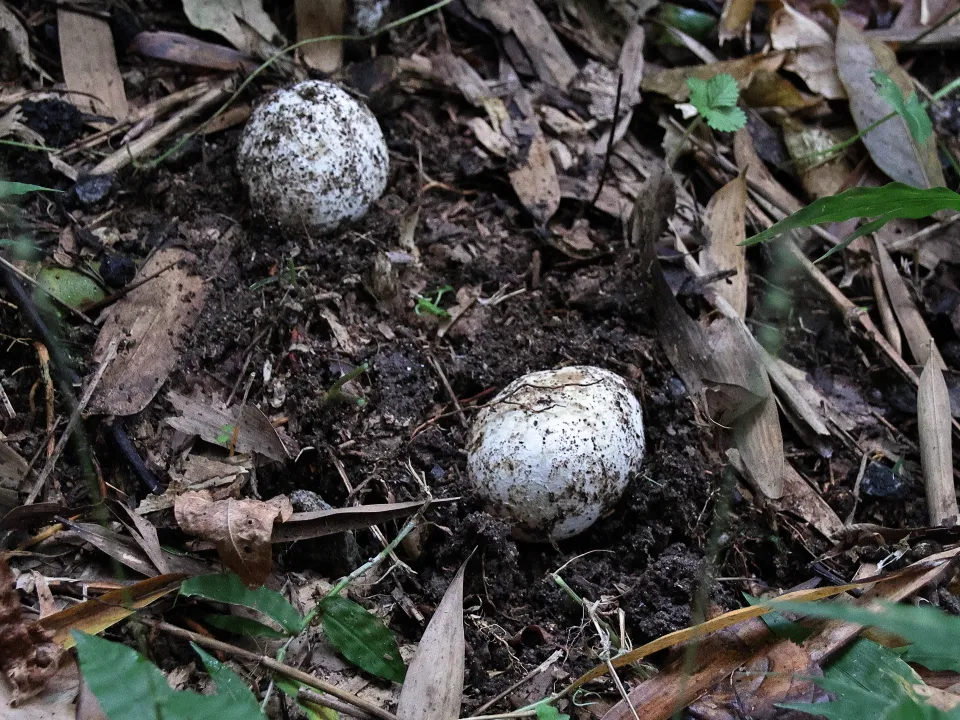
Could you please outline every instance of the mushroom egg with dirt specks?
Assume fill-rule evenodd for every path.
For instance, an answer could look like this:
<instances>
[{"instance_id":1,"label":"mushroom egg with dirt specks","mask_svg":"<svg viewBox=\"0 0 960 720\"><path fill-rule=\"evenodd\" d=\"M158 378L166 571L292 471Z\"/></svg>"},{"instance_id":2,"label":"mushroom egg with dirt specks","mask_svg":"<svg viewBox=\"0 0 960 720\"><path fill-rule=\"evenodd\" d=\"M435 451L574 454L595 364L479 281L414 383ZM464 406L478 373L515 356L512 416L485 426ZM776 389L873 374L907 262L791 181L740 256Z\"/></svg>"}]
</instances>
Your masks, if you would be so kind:
<instances>
[{"instance_id":1,"label":"mushroom egg with dirt specks","mask_svg":"<svg viewBox=\"0 0 960 720\"><path fill-rule=\"evenodd\" d=\"M389 159L386 144L377 120L367 108L336 85L320 81L305 81L287 89L279 90L255 109L244 131L238 153L237 169L248 189L251 203L255 210L289 228L315 233L328 232L362 216L384 191L388 179Z\"/></svg>"},{"instance_id":2,"label":"mushroom egg with dirt specks","mask_svg":"<svg viewBox=\"0 0 960 720\"><path fill-rule=\"evenodd\" d=\"M586 530L619 501L641 463L644 451L644 431L641 406L622 378L607 370L590 366L576 366L530 373L509 384L477 417L469 434L467 472L471 485L490 512L512 523L516 537L537 543L568 538Z\"/></svg>"}]
</instances>

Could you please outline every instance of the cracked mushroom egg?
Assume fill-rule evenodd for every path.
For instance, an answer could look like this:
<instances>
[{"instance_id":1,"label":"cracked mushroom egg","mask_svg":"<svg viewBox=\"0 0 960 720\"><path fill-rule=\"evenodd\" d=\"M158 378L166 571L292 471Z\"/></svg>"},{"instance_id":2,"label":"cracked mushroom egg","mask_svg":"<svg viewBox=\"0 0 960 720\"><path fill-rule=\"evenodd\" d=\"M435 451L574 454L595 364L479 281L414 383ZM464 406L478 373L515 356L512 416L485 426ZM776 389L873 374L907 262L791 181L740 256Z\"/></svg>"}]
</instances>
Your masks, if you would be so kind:
<instances>
[{"instance_id":1,"label":"cracked mushroom egg","mask_svg":"<svg viewBox=\"0 0 960 720\"><path fill-rule=\"evenodd\" d=\"M510 522L518 539L538 542L563 540L586 530L619 501L643 459L644 431L641 406L622 378L609 371L588 365L529 373L508 385L476 418L469 436L467 467L469 481L490 512Z\"/></svg>"},{"instance_id":2,"label":"cracked mushroom egg","mask_svg":"<svg viewBox=\"0 0 960 720\"><path fill-rule=\"evenodd\" d=\"M305 81L287 89L279 90L255 109L244 130L238 154L238 171L248 190L254 210L286 227L316 233L328 232L362 216L381 195L386 187L389 165L387 147L378 122L370 111L338 86L323 81Z\"/></svg>"}]
</instances>

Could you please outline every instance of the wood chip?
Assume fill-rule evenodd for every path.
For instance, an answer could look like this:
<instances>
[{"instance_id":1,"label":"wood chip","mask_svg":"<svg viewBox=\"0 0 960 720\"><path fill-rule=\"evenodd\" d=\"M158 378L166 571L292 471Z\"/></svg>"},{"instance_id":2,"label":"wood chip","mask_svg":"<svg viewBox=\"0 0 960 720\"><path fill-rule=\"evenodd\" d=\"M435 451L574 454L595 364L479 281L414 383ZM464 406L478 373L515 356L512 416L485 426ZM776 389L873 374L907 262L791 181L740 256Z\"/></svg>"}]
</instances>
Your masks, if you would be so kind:
<instances>
[{"instance_id":1,"label":"wood chip","mask_svg":"<svg viewBox=\"0 0 960 720\"><path fill-rule=\"evenodd\" d=\"M117 60L112 33L108 22L92 14L76 12L62 8L57 10L57 17L62 68L67 89L73 92L69 100L82 111L119 120L126 118L129 109Z\"/></svg>"}]
</instances>

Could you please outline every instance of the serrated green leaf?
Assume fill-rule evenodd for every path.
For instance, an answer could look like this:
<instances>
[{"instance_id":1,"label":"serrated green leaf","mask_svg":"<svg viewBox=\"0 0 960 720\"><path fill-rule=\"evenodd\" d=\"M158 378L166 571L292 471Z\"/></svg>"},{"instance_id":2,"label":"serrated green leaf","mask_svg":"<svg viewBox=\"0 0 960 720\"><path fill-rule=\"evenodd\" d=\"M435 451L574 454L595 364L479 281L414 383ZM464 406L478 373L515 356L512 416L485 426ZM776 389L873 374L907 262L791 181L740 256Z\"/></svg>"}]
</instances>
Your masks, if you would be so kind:
<instances>
[{"instance_id":1,"label":"serrated green leaf","mask_svg":"<svg viewBox=\"0 0 960 720\"><path fill-rule=\"evenodd\" d=\"M323 629L332 644L342 653L345 658L367 672L397 682L403 682L406 671L395 637L380 619L356 603L340 596L332 596L324 599L321 603Z\"/></svg>"},{"instance_id":2,"label":"serrated green leaf","mask_svg":"<svg viewBox=\"0 0 960 720\"><path fill-rule=\"evenodd\" d=\"M726 73L721 73L711 78L708 82L707 87L707 91L710 102L710 106L714 108L733 107L737 105L739 94L739 89L735 79L730 75Z\"/></svg>"},{"instance_id":3,"label":"serrated green leaf","mask_svg":"<svg viewBox=\"0 0 960 720\"><path fill-rule=\"evenodd\" d=\"M946 187L918 188L895 182L879 187L862 187L852 188L837 195L821 198L771 226L766 230L745 240L742 245L748 246L764 242L791 230L831 222L840 222L856 218L877 218L872 222L861 227L837 248L845 246L855 238L876 230L890 220L903 218L916 219L928 217L939 211L950 209L960 211L960 195Z\"/></svg>"},{"instance_id":4,"label":"serrated green leaf","mask_svg":"<svg viewBox=\"0 0 960 720\"><path fill-rule=\"evenodd\" d=\"M707 123L712 129L723 132L735 132L745 126L747 118L743 110L738 107L723 107L710 110L702 114Z\"/></svg>"},{"instance_id":5,"label":"serrated green leaf","mask_svg":"<svg viewBox=\"0 0 960 720\"><path fill-rule=\"evenodd\" d=\"M212 717L234 720L265 720L252 695L237 676L226 668L211 668L211 674L219 690L217 695L204 695L191 691L173 691L161 671L136 651L123 645L77 631L73 631L81 673L109 720L189 720ZM241 697L244 690L248 697Z\"/></svg>"},{"instance_id":6,"label":"serrated green leaf","mask_svg":"<svg viewBox=\"0 0 960 720\"><path fill-rule=\"evenodd\" d=\"M933 133L932 123L925 109L920 102L916 92L911 93L909 98L905 99L900 88L887 73L877 69L873 74L873 79L878 93L904 121L913 139L918 143L924 143Z\"/></svg>"},{"instance_id":7,"label":"serrated green leaf","mask_svg":"<svg viewBox=\"0 0 960 720\"><path fill-rule=\"evenodd\" d=\"M208 624L219 629L239 635L245 636L264 637L274 639L287 638L288 634L277 630L253 619L234 615L212 615L205 615L204 621Z\"/></svg>"},{"instance_id":8,"label":"serrated green leaf","mask_svg":"<svg viewBox=\"0 0 960 720\"><path fill-rule=\"evenodd\" d=\"M220 573L190 578L181 585L180 594L184 596L198 596L214 601L238 605L259 611L274 620L290 635L297 635L303 627L303 620L290 603L280 594L265 587L260 587L253 590L249 589L235 573Z\"/></svg>"}]
</instances>

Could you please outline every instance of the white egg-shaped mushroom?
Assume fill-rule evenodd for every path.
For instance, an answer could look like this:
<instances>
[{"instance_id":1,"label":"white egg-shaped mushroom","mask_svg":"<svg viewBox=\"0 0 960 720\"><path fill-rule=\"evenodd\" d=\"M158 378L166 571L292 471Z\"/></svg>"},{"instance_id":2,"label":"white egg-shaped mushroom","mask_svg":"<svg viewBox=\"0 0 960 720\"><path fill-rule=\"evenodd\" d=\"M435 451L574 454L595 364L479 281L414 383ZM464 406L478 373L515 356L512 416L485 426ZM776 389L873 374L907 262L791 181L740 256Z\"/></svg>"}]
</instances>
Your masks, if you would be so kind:
<instances>
[{"instance_id":1,"label":"white egg-shaped mushroom","mask_svg":"<svg viewBox=\"0 0 960 720\"><path fill-rule=\"evenodd\" d=\"M305 81L287 89L279 90L255 109L244 130L238 154L238 171L249 192L251 203L255 210L289 228L316 233L328 232L362 216L382 194L386 186L389 167L387 147L379 124L369 109L334 84L321 81Z\"/></svg>"},{"instance_id":2,"label":"white egg-shaped mushroom","mask_svg":"<svg viewBox=\"0 0 960 720\"><path fill-rule=\"evenodd\" d=\"M644 454L644 430L641 406L622 378L607 370L590 366L575 366L527 374L508 385L479 414L470 430L467 465L468 480L488 510L511 524L518 539L541 542L564 539L585 531L618 503L640 465Z\"/></svg>"}]
</instances>

